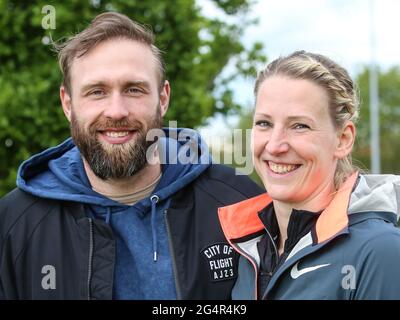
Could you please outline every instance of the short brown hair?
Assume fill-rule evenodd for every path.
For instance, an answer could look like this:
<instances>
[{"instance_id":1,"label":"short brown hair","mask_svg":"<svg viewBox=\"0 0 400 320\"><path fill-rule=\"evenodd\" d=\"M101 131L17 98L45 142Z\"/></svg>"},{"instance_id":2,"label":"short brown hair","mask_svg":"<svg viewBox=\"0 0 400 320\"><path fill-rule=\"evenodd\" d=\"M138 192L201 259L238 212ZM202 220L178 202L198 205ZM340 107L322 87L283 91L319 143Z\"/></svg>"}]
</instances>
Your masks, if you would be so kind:
<instances>
[{"instance_id":1,"label":"short brown hair","mask_svg":"<svg viewBox=\"0 0 400 320\"><path fill-rule=\"evenodd\" d=\"M279 58L273 61L263 70L258 75L255 85L254 92L256 99L260 86L267 78L278 75L286 76L293 79L302 79L311 81L321 87L328 93L329 99L329 111L332 122L337 130L341 129L347 121L357 122L359 113L359 104L358 91L347 71L342 67L327 57L322 55L303 51L296 51L288 56ZM360 169L353 165L350 153L345 159L339 159L335 174L335 185L337 189L346 179L353 172Z\"/></svg>"},{"instance_id":2,"label":"short brown hair","mask_svg":"<svg viewBox=\"0 0 400 320\"><path fill-rule=\"evenodd\" d=\"M165 68L161 52L155 45L154 35L150 30L139 24L122 14L114 12L107 12L101 14L94 18L88 27L81 32L75 35L62 44L55 47L58 52L58 56L60 68L63 75L63 84L67 93L71 94L71 87L70 70L73 59L78 58L83 56L101 42L115 38L125 38L133 40L149 46L158 64L159 89L162 87L165 81Z\"/></svg>"}]
</instances>

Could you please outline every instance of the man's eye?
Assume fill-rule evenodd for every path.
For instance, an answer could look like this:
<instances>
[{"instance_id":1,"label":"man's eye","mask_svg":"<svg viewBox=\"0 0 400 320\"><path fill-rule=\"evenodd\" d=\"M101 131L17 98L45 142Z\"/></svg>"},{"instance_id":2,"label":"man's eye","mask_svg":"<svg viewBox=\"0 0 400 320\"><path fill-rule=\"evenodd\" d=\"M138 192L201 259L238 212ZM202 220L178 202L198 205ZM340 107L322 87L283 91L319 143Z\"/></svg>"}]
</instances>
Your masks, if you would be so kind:
<instances>
[{"instance_id":1,"label":"man's eye","mask_svg":"<svg viewBox=\"0 0 400 320\"><path fill-rule=\"evenodd\" d=\"M271 126L271 123L268 121L262 120L258 120L260 121L256 121L255 124L255 125L263 128L267 128Z\"/></svg>"},{"instance_id":2,"label":"man's eye","mask_svg":"<svg viewBox=\"0 0 400 320\"><path fill-rule=\"evenodd\" d=\"M128 93L133 94L139 94L144 92L140 89L135 87L131 87L133 88L128 88L127 91Z\"/></svg>"},{"instance_id":3,"label":"man's eye","mask_svg":"<svg viewBox=\"0 0 400 320\"><path fill-rule=\"evenodd\" d=\"M105 93L103 92L105 91L98 89L94 90L89 93L89 95L94 96L99 96Z\"/></svg>"}]
</instances>

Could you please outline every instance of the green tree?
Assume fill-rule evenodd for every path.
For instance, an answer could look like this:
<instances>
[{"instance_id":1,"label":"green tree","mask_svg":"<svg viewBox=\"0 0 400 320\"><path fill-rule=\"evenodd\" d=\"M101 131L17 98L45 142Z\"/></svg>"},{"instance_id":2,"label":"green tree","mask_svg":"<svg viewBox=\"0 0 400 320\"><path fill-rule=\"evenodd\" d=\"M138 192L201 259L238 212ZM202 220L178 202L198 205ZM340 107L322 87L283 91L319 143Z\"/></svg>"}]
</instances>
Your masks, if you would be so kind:
<instances>
[{"instance_id":1,"label":"green tree","mask_svg":"<svg viewBox=\"0 0 400 320\"><path fill-rule=\"evenodd\" d=\"M253 125L254 111L254 107L243 109L242 109L238 127L244 131L247 130L252 129ZM242 145L247 149L242 153L246 152L250 154L252 153L251 148L251 141L250 137L247 136L243 142L242 141ZM254 171L250 174L250 178L261 186L263 186L263 183L254 168ZM243 137L245 137L244 134Z\"/></svg>"},{"instance_id":2,"label":"green tree","mask_svg":"<svg viewBox=\"0 0 400 320\"><path fill-rule=\"evenodd\" d=\"M383 173L400 173L400 164L399 160L400 146L400 67L396 66L384 72L380 71L378 76L379 90L380 126L381 167ZM359 74L357 78L360 94L360 120L357 125L357 137L354 152L354 158L360 162L364 168L370 168L370 123L369 100L369 70L366 66L363 71Z\"/></svg>"},{"instance_id":3,"label":"green tree","mask_svg":"<svg viewBox=\"0 0 400 320\"><path fill-rule=\"evenodd\" d=\"M0 0L0 178L0 196L14 187L17 169L22 160L50 146L56 145L69 135L69 129L61 109L58 94L61 78L55 53L51 50L50 39L56 40L68 37L84 28L98 14L105 11L119 11L152 28L157 37L157 44L163 51L167 66L167 76L173 86L170 109L166 120L178 120L178 126L196 127L203 124L216 113L227 114L237 111L240 107L233 99L233 94L227 84L236 77L254 74L257 61L263 60L260 43L246 49L239 41L245 27L253 22L246 18L252 0L210 0L222 13L224 18L208 18L203 16L195 0L146 0L90 0L50 1ZM49 4L53 6L56 12L55 29L46 29L41 25L48 12L42 12L42 8ZM233 67L230 72L222 72L229 61ZM234 17L240 17L240 23L236 23Z\"/></svg>"}]
</instances>

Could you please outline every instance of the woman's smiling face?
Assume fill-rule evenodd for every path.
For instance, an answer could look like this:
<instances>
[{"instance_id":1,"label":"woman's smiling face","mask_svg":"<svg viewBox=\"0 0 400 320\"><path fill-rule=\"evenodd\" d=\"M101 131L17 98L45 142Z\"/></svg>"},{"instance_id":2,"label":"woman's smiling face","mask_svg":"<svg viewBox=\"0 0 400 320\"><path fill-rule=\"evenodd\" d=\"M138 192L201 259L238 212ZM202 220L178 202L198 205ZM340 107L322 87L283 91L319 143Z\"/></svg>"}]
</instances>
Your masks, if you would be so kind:
<instances>
[{"instance_id":1,"label":"woman's smiling face","mask_svg":"<svg viewBox=\"0 0 400 320\"><path fill-rule=\"evenodd\" d=\"M309 80L295 79L286 76L276 75L267 78L263 81L258 90L252 137L252 147L255 167L267 190L272 199L296 206L310 202L315 198L334 190L334 177L338 159L336 151L340 142L337 131L329 113L329 98L325 89Z\"/></svg>"}]
</instances>

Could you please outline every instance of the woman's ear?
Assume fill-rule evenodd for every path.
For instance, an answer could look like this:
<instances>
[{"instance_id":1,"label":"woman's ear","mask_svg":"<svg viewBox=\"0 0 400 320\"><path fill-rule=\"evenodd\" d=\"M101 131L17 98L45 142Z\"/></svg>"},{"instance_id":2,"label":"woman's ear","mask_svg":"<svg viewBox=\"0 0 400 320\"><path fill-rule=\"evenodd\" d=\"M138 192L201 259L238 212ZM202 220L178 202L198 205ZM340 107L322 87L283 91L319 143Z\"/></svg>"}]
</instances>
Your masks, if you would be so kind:
<instances>
[{"instance_id":1,"label":"woman's ear","mask_svg":"<svg viewBox=\"0 0 400 320\"><path fill-rule=\"evenodd\" d=\"M356 129L354 123L351 121L347 121L345 125L341 131L339 132L338 139L338 145L336 148L335 155L338 159L342 159L348 156L351 152L352 151L355 140L356 133Z\"/></svg>"}]
</instances>

